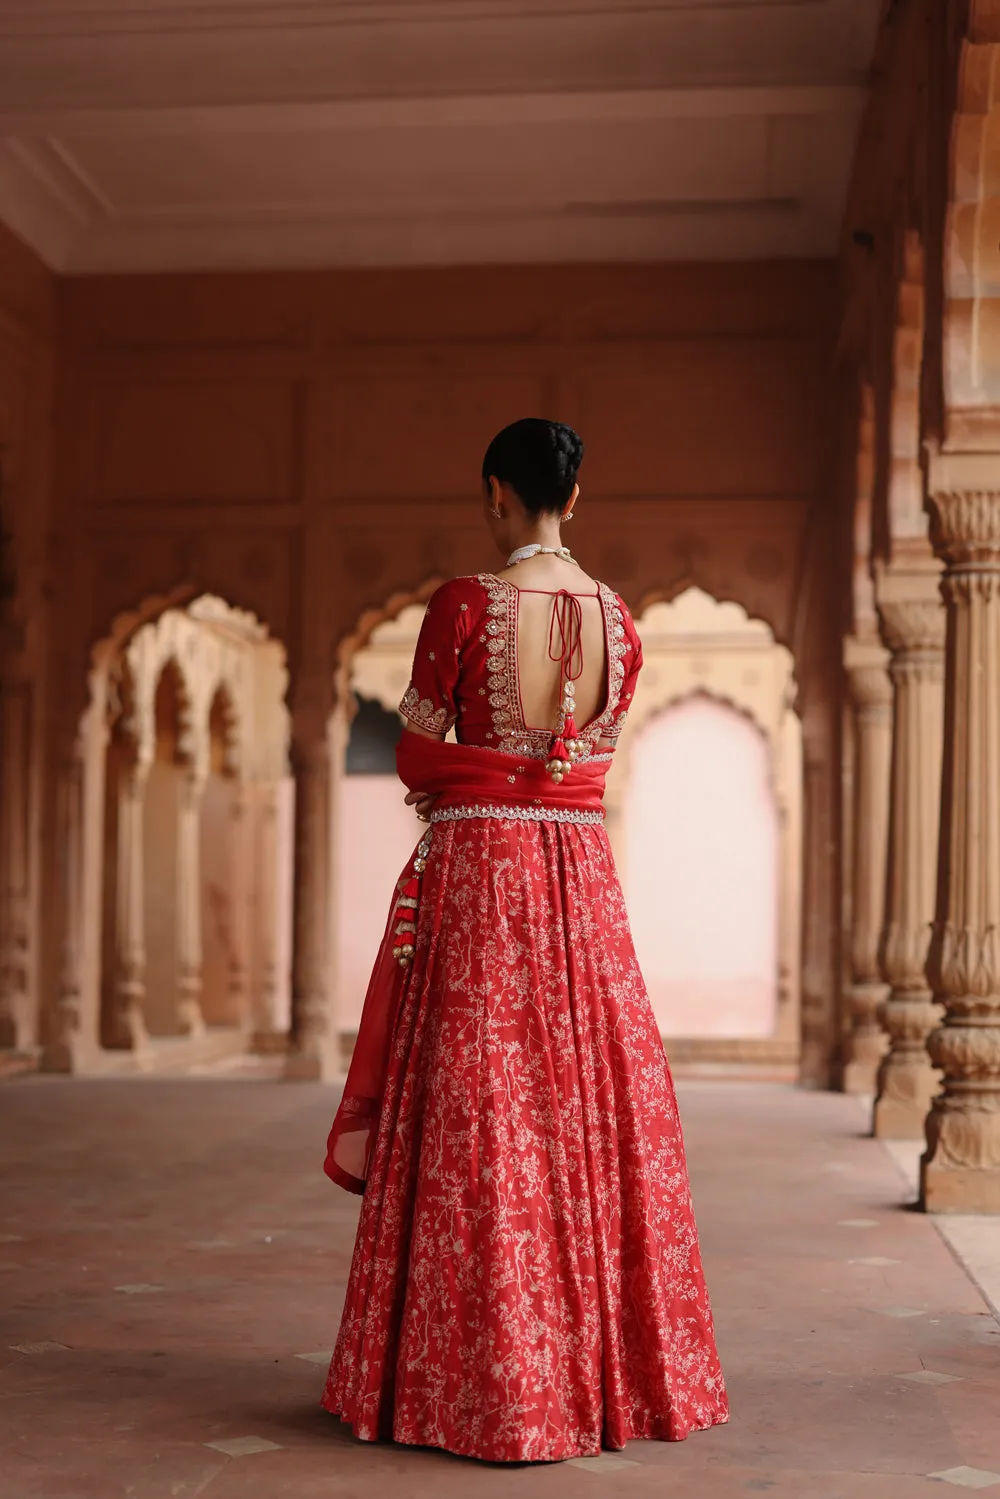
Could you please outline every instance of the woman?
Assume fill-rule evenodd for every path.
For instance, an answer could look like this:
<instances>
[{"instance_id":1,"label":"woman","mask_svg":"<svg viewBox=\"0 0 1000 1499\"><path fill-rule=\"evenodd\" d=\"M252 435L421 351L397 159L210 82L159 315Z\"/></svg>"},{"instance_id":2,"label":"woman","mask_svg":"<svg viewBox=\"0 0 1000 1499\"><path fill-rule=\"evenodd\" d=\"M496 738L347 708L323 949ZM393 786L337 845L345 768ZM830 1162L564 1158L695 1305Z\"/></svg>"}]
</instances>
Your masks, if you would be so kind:
<instances>
[{"instance_id":1,"label":"woman","mask_svg":"<svg viewBox=\"0 0 1000 1499\"><path fill-rule=\"evenodd\" d=\"M505 428L489 446L483 468L486 523L507 565L498 573L456 579L440 588L428 604L406 696L398 765L426 832L399 884L366 1002L343 1101L329 1139L326 1170L335 1181L364 1195L342 1323L322 1403L366 1440L391 1439L496 1461L554 1460L595 1454L638 1437L676 1440L728 1417L699 1252L672 1081L635 956L601 811L604 778L642 666L640 641L623 600L582 572L560 540L560 526L574 515L583 446L562 424L530 419Z\"/></svg>"}]
</instances>

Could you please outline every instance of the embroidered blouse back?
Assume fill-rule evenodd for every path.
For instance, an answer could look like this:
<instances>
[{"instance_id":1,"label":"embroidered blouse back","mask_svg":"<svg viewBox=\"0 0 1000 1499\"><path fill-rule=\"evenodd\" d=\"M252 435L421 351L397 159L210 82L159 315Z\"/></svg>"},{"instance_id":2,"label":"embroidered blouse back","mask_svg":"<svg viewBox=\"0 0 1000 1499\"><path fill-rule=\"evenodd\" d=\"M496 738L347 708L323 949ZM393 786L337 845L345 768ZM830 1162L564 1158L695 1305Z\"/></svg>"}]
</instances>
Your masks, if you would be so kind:
<instances>
[{"instance_id":1,"label":"embroidered blouse back","mask_svg":"<svg viewBox=\"0 0 1000 1499\"><path fill-rule=\"evenodd\" d=\"M428 605L418 641L410 684L399 708L404 718L418 728L443 736L454 726L459 742L540 758L547 757L559 698L560 666L550 658L550 631L557 592L521 589L509 579L492 574L454 579L437 590ZM596 592L579 597L582 669L576 683L577 733L584 743L584 755L613 747L626 715L641 664L641 645L626 606L612 590L599 583Z\"/></svg>"}]
</instances>

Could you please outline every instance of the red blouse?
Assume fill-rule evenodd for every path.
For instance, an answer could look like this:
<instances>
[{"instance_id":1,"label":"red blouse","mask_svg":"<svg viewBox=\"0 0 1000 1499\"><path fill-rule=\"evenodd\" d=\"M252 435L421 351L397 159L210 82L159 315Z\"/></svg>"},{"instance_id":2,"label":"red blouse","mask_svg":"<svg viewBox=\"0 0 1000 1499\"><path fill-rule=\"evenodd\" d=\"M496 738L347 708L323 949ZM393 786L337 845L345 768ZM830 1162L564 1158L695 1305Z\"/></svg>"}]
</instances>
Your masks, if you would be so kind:
<instances>
[{"instance_id":1,"label":"red blouse","mask_svg":"<svg viewBox=\"0 0 1000 1499\"><path fill-rule=\"evenodd\" d=\"M527 728L523 722L517 669L518 588L508 581L489 573L454 579L438 589L429 602L418 639L410 684L399 706L402 717L421 729L442 735L455 726L458 742L542 758L549 756L552 728ZM600 739L615 744L625 720L642 664L641 642L626 604L611 589L600 583L597 588L603 611L608 669L603 710L586 726L577 726L577 737L584 742L583 759L594 753Z\"/></svg>"}]
</instances>

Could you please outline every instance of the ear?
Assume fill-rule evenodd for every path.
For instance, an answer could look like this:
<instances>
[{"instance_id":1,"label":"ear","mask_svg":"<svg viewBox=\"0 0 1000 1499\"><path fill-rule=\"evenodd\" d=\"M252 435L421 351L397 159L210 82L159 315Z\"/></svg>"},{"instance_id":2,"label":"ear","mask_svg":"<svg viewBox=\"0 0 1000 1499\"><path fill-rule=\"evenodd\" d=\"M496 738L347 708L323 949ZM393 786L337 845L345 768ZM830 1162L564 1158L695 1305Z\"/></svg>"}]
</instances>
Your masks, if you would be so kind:
<instances>
[{"instance_id":1,"label":"ear","mask_svg":"<svg viewBox=\"0 0 1000 1499\"><path fill-rule=\"evenodd\" d=\"M580 489L578 484L576 484L569 499L566 504L560 517L563 521L567 520L572 514L576 503L580 494Z\"/></svg>"},{"instance_id":2,"label":"ear","mask_svg":"<svg viewBox=\"0 0 1000 1499\"><path fill-rule=\"evenodd\" d=\"M490 507L495 514L499 516L503 514L503 496L502 487L499 481L495 476L491 476L488 482L488 487Z\"/></svg>"}]
</instances>

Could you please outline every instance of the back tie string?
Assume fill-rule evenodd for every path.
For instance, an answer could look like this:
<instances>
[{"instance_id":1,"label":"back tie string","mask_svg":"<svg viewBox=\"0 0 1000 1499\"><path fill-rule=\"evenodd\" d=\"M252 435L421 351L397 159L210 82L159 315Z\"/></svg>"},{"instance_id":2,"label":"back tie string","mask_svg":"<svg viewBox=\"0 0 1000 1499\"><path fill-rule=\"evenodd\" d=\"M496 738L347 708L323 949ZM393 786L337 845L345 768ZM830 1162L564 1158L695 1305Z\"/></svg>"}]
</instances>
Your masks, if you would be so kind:
<instances>
[{"instance_id":1,"label":"back tie string","mask_svg":"<svg viewBox=\"0 0 1000 1499\"><path fill-rule=\"evenodd\" d=\"M582 639L582 607L578 598L567 590L562 590L555 595L550 623L549 658L561 664L563 679L574 682L581 676L583 664Z\"/></svg>"},{"instance_id":2,"label":"back tie string","mask_svg":"<svg viewBox=\"0 0 1000 1499\"><path fill-rule=\"evenodd\" d=\"M549 658L560 663L560 707L545 769L556 784L563 780L584 748L583 742L576 737L575 714L575 683L582 673L583 665L582 627L583 613L579 598L565 589L555 595L550 623Z\"/></svg>"}]
</instances>

